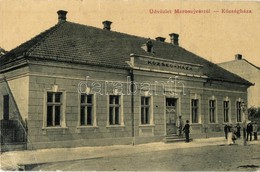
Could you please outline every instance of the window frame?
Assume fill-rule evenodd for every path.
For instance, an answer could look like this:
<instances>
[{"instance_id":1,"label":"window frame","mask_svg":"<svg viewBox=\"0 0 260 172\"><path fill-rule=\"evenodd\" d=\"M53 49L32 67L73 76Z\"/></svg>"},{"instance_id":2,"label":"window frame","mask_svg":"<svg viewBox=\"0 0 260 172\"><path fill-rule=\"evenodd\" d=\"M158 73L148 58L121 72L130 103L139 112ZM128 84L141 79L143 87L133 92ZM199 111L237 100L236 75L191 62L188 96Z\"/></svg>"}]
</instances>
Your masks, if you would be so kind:
<instances>
[{"instance_id":1,"label":"window frame","mask_svg":"<svg viewBox=\"0 0 260 172\"><path fill-rule=\"evenodd\" d=\"M190 111L189 109L190 113L190 121L189 119L191 126L192 124L195 125L201 124L201 115L202 117L201 112L201 95L197 93L192 91L191 95L190 93L190 101L189 99L190 106L189 104ZM198 118L198 122L196 123L193 122L192 115L192 99L198 100L198 106L197 110Z\"/></svg>"},{"instance_id":2,"label":"window frame","mask_svg":"<svg viewBox=\"0 0 260 172\"><path fill-rule=\"evenodd\" d=\"M53 92L47 91L47 105L46 122L46 127L61 127L61 123L62 119L61 115L62 113L62 101L63 97L62 92ZM48 122L49 124L48 118L49 114L48 116L48 110L50 106L52 110L51 111L51 123L53 124L49 125ZM57 116L56 111L57 113L56 107L59 107L59 112L58 117L59 115L59 119L57 122L56 118ZM48 100L48 94L51 94L51 99L52 99L50 103ZM56 95L61 95L59 96L59 100L60 101L56 102ZM58 121L58 125L56 124Z\"/></svg>"},{"instance_id":3,"label":"window frame","mask_svg":"<svg viewBox=\"0 0 260 172\"><path fill-rule=\"evenodd\" d=\"M123 94L108 94L107 97L107 126L105 127L122 127L126 126L124 124L124 107L123 102L124 104L123 99ZM119 108L119 112L117 113L119 113L118 118L119 124L114 124L116 123L110 124L110 108L113 107L113 111L115 114L115 108ZM114 96L114 97L118 96L119 100L118 101L119 104L110 104L110 96ZM115 122L115 117L113 113L113 122Z\"/></svg>"},{"instance_id":4,"label":"window frame","mask_svg":"<svg viewBox=\"0 0 260 172\"><path fill-rule=\"evenodd\" d=\"M142 95L139 97L140 99L139 98L140 102L140 106L139 110L140 108L139 115L140 113L139 118L139 126L154 126L154 120L153 105L153 97L152 95L146 96L147 95ZM148 123L142 123L142 108L146 108L148 107L149 109L149 116ZM148 102L150 103L147 105L142 105L142 98L149 98Z\"/></svg>"},{"instance_id":5,"label":"window frame","mask_svg":"<svg viewBox=\"0 0 260 172\"><path fill-rule=\"evenodd\" d=\"M79 101L78 106L79 104L78 110L79 108L78 113L78 124L77 128L82 128L93 127L97 127L96 112L96 94L88 94L82 93L78 96ZM84 114L85 116L85 123L83 126L81 123L81 109L83 105L85 108L85 112L87 112L87 108L90 107L92 107L91 112L92 110L91 119L91 124L88 124L87 118L88 114ZM81 96L84 95L85 95L85 100L87 100L87 96L91 96L92 97L92 101L91 104L86 102L84 103L81 102Z\"/></svg>"},{"instance_id":6,"label":"window frame","mask_svg":"<svg viewBox=\"0 0 260 172\"><path fill-rule=\"evenodd\" d=\"M141 121L141 125L149 125L150 123L150 118L151 114L150 116L151 106L151 99L150 97L142 96L141 95L141 119L140 117ZM147 103L146 105L146 100L148 100ZM148 109L148 114L146 110ZM143 111L144 113L143 115L142 113ZM143 98L144 101L142 101Z\"/></svg>"},{"instance_id":7,"label":"window frame","mask_svg":"<svg viewBox=\"0 0 260 172\"><path fill-rule=\"evenodd\" d=\"M236 121L238 122L242 122L242 112L241 105L242 101L240 99L236 101L236 106L235 104L236 108ZM237 119L239 119L238 116L240 116L240 120ZM239 107L238 105L239 103Z\"/></svg>"},{"instance_id":8,"label":"window frame","mask_svg":"<svg viewBox=\"0 0 260 172\"><path fill-rule=\"evenodd\" d=\"M199 118L199 99L195 98L192 98L191 101L191 123L195 124L199 124L200 119ZM193 122L193 118L194 114L193 114L195 111L196 113L195 112L196 118L198 120L194 121ZM193 105L193 101L196 101L196 106Z\"/></svg>"},{"instance_id":9,"label":"window frame","mask_svg":"<svg viewBox=\"0 0 260 172\"><path fill-rule=\"evenodd\" d=\"M67 128L66 125L66 95L66 91L61 89L57 91L55 91L52 89L46 89L44 90L43 109L43 125L42 129L52 129ZM62 97L61 95L60 117L60 125L54 126L47 126L47 111L48 105L47 94L50 93L61 93ZM49 104L50 106L50 103ZM58 103L57 104L58 106Z\"/></svg>"},{"instance_id":10,"label":"window frame","mask_svg":"<svg viewBox=\"0 0 260 172\"><path fill-rule=\"evenodd\" d=\"M230 111L230 103L231 105L230 100L227 99L223 101L223 122L227 123L231 121L230 116L231 112ZM225 103L227 103L227 107L226 104ZM226 119L227 116L227 121Z\"/></svg>"},{"instance_id":11,"label":"window frame","mask_svg":"<svg viewBox=\"0 0 260 172\"><path fill-rule=\"evenodd\" d=\"M209 114L209 123L213 124L216 123L217 123L217 115L216 117L217 111L217 103L216 99L209 99L208 104L209 102L209 107L208 105L209 111L208 110ZM214 106L213 107L211 102L214 102ZM212 122L211 118L212 120L212 113L213 115L213 119L214 119Z\"/></svg>"}]
</instances>

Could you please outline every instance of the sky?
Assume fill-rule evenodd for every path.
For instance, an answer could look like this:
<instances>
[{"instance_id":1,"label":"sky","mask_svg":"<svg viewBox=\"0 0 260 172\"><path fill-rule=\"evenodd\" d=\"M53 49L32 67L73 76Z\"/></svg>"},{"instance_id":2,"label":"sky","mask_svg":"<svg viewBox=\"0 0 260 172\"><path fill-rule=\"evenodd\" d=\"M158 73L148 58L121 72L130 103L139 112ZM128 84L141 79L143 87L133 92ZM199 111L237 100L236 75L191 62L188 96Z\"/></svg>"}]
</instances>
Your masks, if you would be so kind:
<instances>
[{"instance_id":1,"label":"sky","mask_svg":"<svg viewBox=\"0 0 260 172\"><path fill-rule=\"evenodd\" d=\"M105 0L10 0L0 0L0 46L6 50L10 50L56 24L58 20L57 17L57 11L62 9L68 11L67 20L73 22L96 27L103 28L102 21L108 20L112 21L111 30L153 39L159 36L166 38L166 42L170 42L170 33L178 33L180 46L212 62L217 63L234 60L236 54L242 54L244 58L257 66L260 66L260 1L216 1L197 0L195 1L187 0ZM198 13L192 14L184 13L178 14L174 12L177 10L206 10L210 13ZM232 10L239 10L246 11L249 13L227 13ZM154 13L154 11L163 12L165 13Z\"/></svg>"}]
</instances>

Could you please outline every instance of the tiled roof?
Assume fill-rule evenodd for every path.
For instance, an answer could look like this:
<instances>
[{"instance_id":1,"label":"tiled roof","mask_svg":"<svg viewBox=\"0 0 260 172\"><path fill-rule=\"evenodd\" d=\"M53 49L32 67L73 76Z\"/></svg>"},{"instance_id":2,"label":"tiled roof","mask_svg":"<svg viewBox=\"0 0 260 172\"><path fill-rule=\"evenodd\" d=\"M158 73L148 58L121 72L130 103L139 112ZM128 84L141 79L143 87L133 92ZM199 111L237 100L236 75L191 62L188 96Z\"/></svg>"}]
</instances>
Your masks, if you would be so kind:
<instances>
[{"instance_id":1,"label":"tiled roof","mask_svg":"<svg viewBox=\"0 0 260 172\"><path fill-rule=\"evenodd\" d=\"M203 74L209 77L209 79L234 82L250 85L251 83L229 72L215 64L208 61L178 46L173 45L169 43L152 40L154 53L148 53L141 48L142 45L147 42L147 38L144 38L126 34L78 24L66 21L58 24L12 50L0 59L0 69L2 64L5 64L17 59L20 55L29 58L37 58L71 62L72 63L80 63L98 65L102 65L119 68L129 68L128 64L125 62L130 60L130 54L134 53L140 55L147 55L167 59L203 65L202 70L203 70Z\"/></svg>"}]
</instances>

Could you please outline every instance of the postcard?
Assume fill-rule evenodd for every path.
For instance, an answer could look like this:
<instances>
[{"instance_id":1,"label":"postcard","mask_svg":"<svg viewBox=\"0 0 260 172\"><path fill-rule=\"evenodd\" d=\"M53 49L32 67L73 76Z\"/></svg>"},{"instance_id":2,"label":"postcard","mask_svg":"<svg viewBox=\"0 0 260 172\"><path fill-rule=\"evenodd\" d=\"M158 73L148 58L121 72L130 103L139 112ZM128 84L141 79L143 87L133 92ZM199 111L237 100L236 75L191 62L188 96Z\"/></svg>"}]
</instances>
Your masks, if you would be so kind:
<instances>
[{"instance_id":1,"label":"postcard","mask_svg":"<svg viewBox=\"0 0 260 172\"><path fill-rule=\"evenodd\" d=\"M259 67L260 41L260 3L256 1L247 1L165 0L64 0L0 0L0 107L1 141L0 169L19 171L163 171L260 171L259 159L260 93Z\"/></svg>"}]
</instances>

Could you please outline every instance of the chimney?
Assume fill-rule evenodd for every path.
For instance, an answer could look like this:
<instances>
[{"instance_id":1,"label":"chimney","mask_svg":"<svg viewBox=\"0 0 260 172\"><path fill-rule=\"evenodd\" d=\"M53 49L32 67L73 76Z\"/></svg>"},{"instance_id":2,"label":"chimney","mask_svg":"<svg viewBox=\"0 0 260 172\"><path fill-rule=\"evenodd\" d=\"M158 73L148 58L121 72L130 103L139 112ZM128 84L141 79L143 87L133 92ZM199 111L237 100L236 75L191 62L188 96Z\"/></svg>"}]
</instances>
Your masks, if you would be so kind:
<instances>
[{"instance_id":1,"label":"chimney","mask_svg":"<svg viewBox=\"0 0 260 172\"><path fill-rule=\"evenodd\" d=\"M173 45L177 45L178 47L179 43L178 41L179 35L175 33L168 34L170 35L171 42Z\"/></svg>"},{"instance_id":2,"label":"chimney","mask_svg":"<svg viewBox=\"0 0 260 172\"><path fill-rule=\"evenodd\" d=\"M148 38L147 42L141 46L142 49L149 53L154 53L153 48L153 44L150 38Z\"/></svg>"},{"instance_id":3,"label":"chimney","mask_svg":"<svg viewBox=\"0 0 260 172\"><path fill-rule=\"evenodd\" d=\"M58 17L58 23L60 23L66 21L66 17L67 11L62 10L58 10L60 11L57 11Z\"/></svg>"},{"instance_id":4,"label":"chimney","mask_svg":"<svg viewBox=\"0 0 260 172\"><path fill-rule=\"evenodd\" d=\"M111 26L112 22L107 20L102 22L104 26L103 29L108 30L112 29L111 28Z\"/></svg>"},{"instance_id":5,"label":"chimney","mask_svg":"<svg viewBox=\"0 0 260 172\"><path fill-rule=\"evenodd\" d=\"M241 60L242 59L242 55L240 54L236 54L235 56L235 60Z\"/></svg>"},{"instance_id":6,"label":"chimney","mask_svg":"<svg viewBox=\"0 0 260 172\"><path fill-rule=\"evenodd\" d=\"M159 37L154 38L158 41L163 42L165 42L165 39L167 38Z\"/></svg>"},{"instance_id":7,"label":"chimney","mask_svg":"<svg viewBox=\"0 0 260 172\"><path fill-rule=\"evenodd\" d=\"M151 39L150 41L150 37L146 43L146 46L147 50L146 48L147 52L153 52L153 45Z\"/></svg>"}]
</instances>

